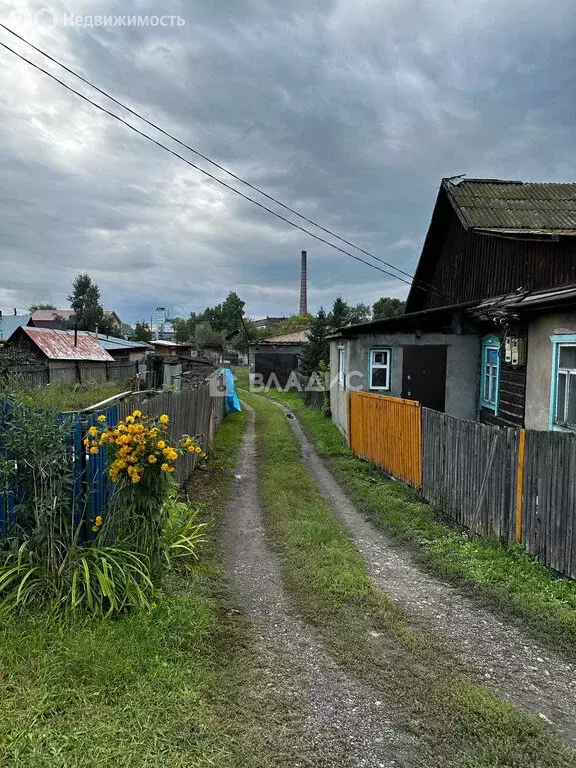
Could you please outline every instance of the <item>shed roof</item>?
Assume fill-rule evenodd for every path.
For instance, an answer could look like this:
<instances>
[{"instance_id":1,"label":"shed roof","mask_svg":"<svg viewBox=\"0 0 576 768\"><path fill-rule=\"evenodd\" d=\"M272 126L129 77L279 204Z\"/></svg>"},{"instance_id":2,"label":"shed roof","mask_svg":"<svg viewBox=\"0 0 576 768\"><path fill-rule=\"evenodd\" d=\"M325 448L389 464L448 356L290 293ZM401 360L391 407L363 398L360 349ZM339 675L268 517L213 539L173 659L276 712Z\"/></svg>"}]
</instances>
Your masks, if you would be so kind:
<instances>
[{"instance_id":1,"label":"shed roof","mask_svg":"<svg viewBox=\"0 0 576 768\"><path fill-rule=\"evenodd\" d=\"M2 315L0 318L0 341L6 341L16 329L27 324L30 319L30 315Z\"/></svg>"},{"instance_id":2,"label":"shed roof","mask_svg":"<svg viewBox=\"0 0 576 768\"><path fill-rule=\"evenodd\" d=\"M106 335L102 334L98 334L98 342L103 349L112 351L117 350L122 350L153 349L152 345L143 341L132 341L121 338Z\"/></svg>"},{"instance_id":3,"label":"shed roof","mask_svg":"<svg viewBox=\"0 0 576 768\"><path fill-rule=\"evenodd\" d=\"M293 331L267 337L256 343L308 343L308 328Z\"/></svg>"},{"instance_id":4,"label":"shed roof","mask_svg":"<svg viewBox=\"0 0 576 768\"><path fill-rule=\"evenodd\" d=\"M100 346L99 342L94 336L84 332L78 332L75 345L75 332L56 329L23 327L19 330L26 335L49 359L60 360L95 361L107 362L114 361L110 354Z\"/></svg>"},{"instance_id":5,"label":"shed roof","mask_svg":"<svg viewBox=\"0 0 576 768\"><path fill-rule=\"evenodd\" d=\"M458 181L443 179L443 185L456 211L466 227L501 233L519 234L521 233L540 234L576 235L576 183L543 183L490 179L465 179Z\"/></svg>"}]
</instances>

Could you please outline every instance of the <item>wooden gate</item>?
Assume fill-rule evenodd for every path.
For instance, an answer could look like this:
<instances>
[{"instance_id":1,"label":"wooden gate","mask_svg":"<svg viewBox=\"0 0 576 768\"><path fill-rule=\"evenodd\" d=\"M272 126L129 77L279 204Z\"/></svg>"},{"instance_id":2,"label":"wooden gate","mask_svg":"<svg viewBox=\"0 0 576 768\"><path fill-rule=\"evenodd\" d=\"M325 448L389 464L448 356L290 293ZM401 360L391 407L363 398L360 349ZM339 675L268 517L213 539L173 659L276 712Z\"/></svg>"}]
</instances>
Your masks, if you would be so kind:
<instances>
[{"instance_id":1,"label":"wooden gate","mask_svg":"<svg viewBox=\"0 0 576 768\"><path fill-rule=\"evenodd\" d=\"M350 447L354 454L376 465L389 474L414 487L420 487L422 480L422 467L421 408L419 403L415 401L363 392L350 392L348 398L348 434Z\"/></svg>"}]
</instances>

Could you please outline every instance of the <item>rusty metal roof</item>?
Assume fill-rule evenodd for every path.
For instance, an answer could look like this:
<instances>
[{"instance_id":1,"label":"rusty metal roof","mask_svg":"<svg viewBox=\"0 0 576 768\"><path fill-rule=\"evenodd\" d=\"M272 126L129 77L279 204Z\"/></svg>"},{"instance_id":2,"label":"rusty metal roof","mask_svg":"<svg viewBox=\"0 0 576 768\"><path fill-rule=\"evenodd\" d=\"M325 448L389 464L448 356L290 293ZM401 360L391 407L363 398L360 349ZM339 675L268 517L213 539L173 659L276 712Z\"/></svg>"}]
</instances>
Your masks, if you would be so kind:
<instances>
[{"instance_id":1,"label":"rusty metal roof","mask_svg":"<svg viewBox=\"0 0 576 768\"><path fill-rule=\"evenodd\" d=\"M54 329L26 327L20 329L49 359L56 360L95 361L108 362L114 361L112 356L102 348L95 337L85 332L78 332L76 345L74 344L75 338L75 332Z\"/></svg>"},{"instance_id":2,"label":"rusty metal roof","mask_svg":"<svg viewBox=\"0 0 576 768\"><path fill-rule=\"evenodd\" d=\"M458 182L443 178L443 185L460 218L466 227L503 234L507 233L512 234L576 235L576 183L539 183L490 179L464 179Z\"/></svg>"}]
</instances>

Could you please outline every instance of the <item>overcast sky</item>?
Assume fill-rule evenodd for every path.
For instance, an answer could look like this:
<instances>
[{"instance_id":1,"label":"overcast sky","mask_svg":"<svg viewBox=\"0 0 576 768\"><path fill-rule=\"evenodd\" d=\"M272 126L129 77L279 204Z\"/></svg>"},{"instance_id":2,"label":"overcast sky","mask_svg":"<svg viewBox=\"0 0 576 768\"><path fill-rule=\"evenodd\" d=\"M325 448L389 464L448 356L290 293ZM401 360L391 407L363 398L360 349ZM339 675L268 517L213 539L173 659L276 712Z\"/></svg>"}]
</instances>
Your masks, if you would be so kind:
<instances>
[{"instance_id":1,"label":"overcast sky","mask_svg":"<svg viewBox=\"0 0 576 768\"><path fill-rule=\"evenodd\" d=\"M575 0L415 0L92 0L0 0L2 22L183 140L320 223L409 272L415 268L441 177L456 175L554 181L576 180ZM128 321L149 317L158 304L181 316L221 301L230 289L239 292L253 317L297 312L300 250L309 250L310 309L329 306L339 293L352 302L371 303L381 295L405 296L408 287L311 239L224 189L93 108L0 47L0 309L24 309L32 302L48 301L62 307L76 272L88 271L100 285L103 301ZM65 14L83 15L174 14L186 21L181 27L87 27L65 25ZM1 40L88 94L90 90L1 29Z\"/></svg>"}]
</instances>

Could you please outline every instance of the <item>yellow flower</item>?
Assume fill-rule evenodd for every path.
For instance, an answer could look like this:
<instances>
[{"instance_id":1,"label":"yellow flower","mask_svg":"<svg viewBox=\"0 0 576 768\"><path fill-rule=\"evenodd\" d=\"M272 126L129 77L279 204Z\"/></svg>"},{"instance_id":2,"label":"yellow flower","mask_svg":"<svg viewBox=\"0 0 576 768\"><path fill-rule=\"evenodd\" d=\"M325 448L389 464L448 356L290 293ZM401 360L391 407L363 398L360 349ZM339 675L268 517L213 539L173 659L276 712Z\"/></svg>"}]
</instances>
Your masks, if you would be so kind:
<instances>
[{"instance_id":1,"label":"yellow flower","mask_svg":"<svg viewBox=\"0 0 576 768\"><path fill-rule=\"evenodd\" d=\"M99 450L97 446L92 446L89 451L89 453L94 455L99 453Z\"/></svg>"},{"instance_id":2,"label":"yellow flower","mask_svg":"<svg viewBox=\"0 0 576 768\"><path fill-rule=\"evenodd\" d=\"M160 449L164 449L166 446L166 444L164 440L160 440L159 442L158 440L157 447Z\"/></svg>"},{"instance_id":3,"label":"yellow flower","mask_svg":"<svg viewBox=\"0 0 576 768\"><path fill-rule=\"evenodd\" d=\"M134 416L130 415L125 418L126 424L132 424L134 421Z\"/></svg>"},{"instance_id":4,"label":"yellow flower","mask_svg":"<svg viewBox=\"0 0 576 768\"><path fill-rule=\"evenodd\" d=\"M161 465L161 471L167 472L171 471L170 465L166 462Z\"/></svg>"},{"instance_id":5,"label":"yellow flower","mask_svg":"<svg viewBox=\"0 0 576 768\"><path fill-rule=\"evenodd\" d=\"M135 425L134 432L139 433L143 433L144 431L144 426L141 424Z\"/></svg>"},{"instance_id":6,"label":"yellow flower","mask_svg":"<svg viewBox=\"0 0 576 768\"><path fill-rule=\"evenodd\" d=\"M135 418L139 418L142 416L142 412L139 410L137 409L133 411L132 416Z\"/></svg>"},{"instance_id":7,"label":"yellow flower","mask_svg":"<svg viewBox=\"0 0 576 768\"><path fill-rule=\"evenodd\" d=\"M90 444L90 440L87 438L86 437L83 441L84 446L88 446Z\"/></svg>"},{"instance_id":8,"label":"yellow flower","mask_svg":"<svg viewBox=\"0 0 576 768\"><path fill-rule=\"evenodd\" d=\"M102 524L103 520L102 516L98 515L95 519L95 525L100 527Z\"/></svg>"},{"instance_id":9,"label":"yellow flower","mask_svg":"<svg viewBox=\"0 0 576 768\"><path fill-rule=\"evenodd\" d=\"M169 422L169 416L166 414L162 414L159 418L160 423L164 425L167 425Z\"/></svg>"},{"instance_id":10,"label":"yellow flower","mask_svg":"<svg viewBox=\"0 0 576 768\"><path fill-rule=\"evenodd\" d=\"M97 436L98 434L98 430L96 426L91 426L88 430L88 434L92 436Z\"/></svg>"},{"instance_id":11,"label":"yellow flower","mask_svg":"<svg viewBox=\"0 0 576 768\"><path fill-rule=\"evenodd\" d=\"M92 528L92 532L97 533L99 529L97 528L99 527L93 526Z\"/></svg>"},{"instance_id":12,"label":"yellow flower","mask_svg":"<svg viewBox=\"0 0 576 768\"><path fill-rule=\"evenodd\" d=\"M151 430L150 428L149 434L150 438L155 438L157 437L159 433L157 428L152 428Z\"/></svg>"},{"instance_id":13,"label":"yellow flower","mask_svg":"<svg viewBox=\"0 0 576 768\"><path fill-rule=\"evenodd\" d=\"M151 464L153 464L157 462L157 457L154 455L149 455L148 458L148 462Z\"/></svg>"},{"instance_id":14,"label":"yellow flower","mask_svg":"<svg viewBox=\"0 0 576 768\"><path fill-rule=\"evenodd\" d=\"M202 452L200 447L198 445L195 449L196 454L197 453L201 453Z\"/></svg>"},{"instance_id":15,"label":"yellow flower","mask_svg":"<svg viewBox=\"0 0 576 768\"><path fill-rule=\"evenodd\" d=\"M106 416L102 414L98 416L97 421L101 423L106 421Z\"/></svg>"}]
</instances>

